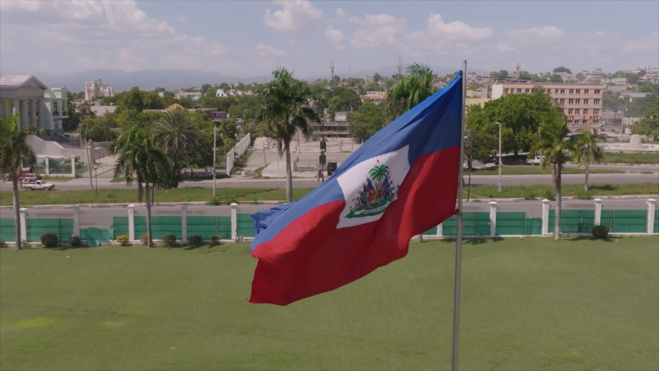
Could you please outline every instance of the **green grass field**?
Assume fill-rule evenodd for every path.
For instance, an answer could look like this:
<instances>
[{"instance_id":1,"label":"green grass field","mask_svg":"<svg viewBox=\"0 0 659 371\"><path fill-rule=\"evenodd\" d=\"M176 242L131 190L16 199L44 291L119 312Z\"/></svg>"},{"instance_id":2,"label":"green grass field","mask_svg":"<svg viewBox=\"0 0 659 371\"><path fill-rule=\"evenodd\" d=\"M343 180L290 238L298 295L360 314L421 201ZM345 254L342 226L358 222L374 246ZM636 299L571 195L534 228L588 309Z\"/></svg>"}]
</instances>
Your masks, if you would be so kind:
<instances>
[{"instance_id":1,"label":"green grass field","mask_svg":"<svg viewBox=\"0 0 659 371\"><path fill-rule=\"evenodd\" d=\"M206 246L191 250L162 248L148 249L140 246L57 250L31 249L18 252L11 249L0 249L0 365L3 370L241 370L254 369L321 370L450 370L451 359L454 241L412 242L408 256L340 289L282 307L247 303L256 260L250 257L246 243ZM609 240L524 238L464 241L460 349L461 370L659 370L659 237L614 238Z\"/></svg>"}]
</instances>

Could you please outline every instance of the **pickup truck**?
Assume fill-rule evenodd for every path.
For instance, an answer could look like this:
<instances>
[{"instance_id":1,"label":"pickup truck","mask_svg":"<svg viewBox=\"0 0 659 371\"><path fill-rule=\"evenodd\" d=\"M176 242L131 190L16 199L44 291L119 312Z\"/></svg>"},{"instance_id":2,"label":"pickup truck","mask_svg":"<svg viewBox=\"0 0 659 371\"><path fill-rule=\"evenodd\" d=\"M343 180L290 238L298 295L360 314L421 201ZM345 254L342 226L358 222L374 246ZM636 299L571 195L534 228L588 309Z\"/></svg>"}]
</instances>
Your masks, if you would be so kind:
<instances>
[{"instance_id":1,"label":"pickup truck","mask_svg":"<svg viewBox=\"0 0 659 371\"><path fill-rule=\"evenodd\" d=\"M47 183L40 180L34 180L36 181L32 181L22 182L21 185L22 188L26 188L30 190L45 190L49 191L55 188L55 185L51 183Z\"/></svg>"},{"instance_id":2,"label":"pickup truck","mask_svg":"<svg viewBox=\"0 0 659 371\"><path fill-rule=\"evenodd\" d=\"M529 159L528 162L528 164L533 165L541 165L542 161L544 160L544 156L536 156L532 159Z\"/></svg>"}]
</instances>

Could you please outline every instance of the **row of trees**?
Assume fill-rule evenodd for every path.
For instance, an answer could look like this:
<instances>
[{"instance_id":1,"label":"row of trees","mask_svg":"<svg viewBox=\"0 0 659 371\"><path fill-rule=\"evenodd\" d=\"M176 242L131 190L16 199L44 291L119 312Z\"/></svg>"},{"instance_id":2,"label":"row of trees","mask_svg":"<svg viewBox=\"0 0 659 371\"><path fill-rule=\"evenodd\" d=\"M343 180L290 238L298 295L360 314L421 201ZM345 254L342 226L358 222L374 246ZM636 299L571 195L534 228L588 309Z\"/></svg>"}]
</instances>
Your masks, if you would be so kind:
<instances>
[{"instance_id":1,"label":"row of trees","mask_svg":"<svg viewBox=\"0 0 659 371\"><path fill-rule=\"evenodd\" d=\"M510 95L482 106L471 106L467 121L467 149L477 156L494 153L490 150L498 121L503 125L503 152L517 152L543 153L545 157L542 167L551 166L557 197L556 239L560 234L561 171L569 155L579 163L586 165L601 157L593 135L586 129L583 134L568 137L566 120L561 110L541 88L528 95ZM155 186L176 187L181 167L192 162L193 157L213 147L199 143L206 138L213 138L213 123L207 120L198 120L186 110L176 110L163 114L139 111L140 106L130 106L135 102L145 102L138 89L121 99L125 107L117 113L125 120L120 126L113 148L119 155L114 176L124 176L128 182L138 181L138 202L146 192L148 245L153 246L150 224L152 190ZM273 80L258 91L258 105L254 111L260 134L277 139L280 155L286 156L287 184L286 189L287 201L292 202L292 173L290 157L290 143L298 129L307 136L312 132L311 123L319 121L318 108L329 103L318 102L327 96L303 81L294 79L291 73L284 68L273 71ZM387 93L387 102L383 105L376 105L369 101L363 104L347 90L329 97L335 106L359 104L356 123L350 130L366 138L397 117L434 93L432 82L435 76L429 67L414 63L407 68L408 75ZM25 143L25 132L18 130L18 116L2 122L0 161L2 174L14 174L14 206L16 210L17 237L19 235L17 178L23 160L34 162L34 154ZM16 241L20 249L20 237Z\"/></svg>"}]
</instances>

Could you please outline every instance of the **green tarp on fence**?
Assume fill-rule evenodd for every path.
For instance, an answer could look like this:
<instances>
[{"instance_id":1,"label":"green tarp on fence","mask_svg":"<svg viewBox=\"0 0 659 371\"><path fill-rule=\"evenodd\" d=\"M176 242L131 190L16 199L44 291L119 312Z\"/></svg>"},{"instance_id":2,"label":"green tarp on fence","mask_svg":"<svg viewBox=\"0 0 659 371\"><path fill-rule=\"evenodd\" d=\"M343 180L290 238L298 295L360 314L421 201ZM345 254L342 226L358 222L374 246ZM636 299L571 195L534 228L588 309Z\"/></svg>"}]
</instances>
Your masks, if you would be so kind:
<instances>
[{"instance_id":1,"label":"green tarp on fence","mask_svg":"<svg viewBox=\"0 0 659 371\"><path fill-rule=\"evenodd\" d=\"M647 211L641 210L602 210L601 221L601 225L609 227L609 232L614 233L645 233L647 226Z\"/></svg>"},{"instance_id":2,"label":"green tarp on fence","mask_svg":"<svg viewBox=\"0 0 659 371\"><path fill-rule=\"evenodd\" d=\"M27 240L30 242L41 242L41 235L45 233L51 233L55 234L60 242L69 242L73 232L73 219L27 219Z\"/></svg>"},{"instance_id":3,"label":"green tarp on fence","mask_svg":"<svg viewBox=\"0 0 659 371\"><path fill-rule=\"evenodd\" d=\"M498 212L496 218L496 228L495 235L536 235L541 234L542 222L542 218L527 218L525 212Z\"/></svg>"},{"instance_id":4,"label":"green tarp on fence","mask_svg":"<svg viewBox=\"0 0 659 371\"><path fill-rule=\"evenodd\" d=\"M187 218L187 227L188 237L194 235L200 235L205 240L210 240L213 235L219 235L223 239L231 239L231 218L227 216L209 217L195 216Z\"/></svg>"},{"instance_id":5,"label":"green tarp on fence","mask_svg":"<svg viewBox=\"0 0 659 371\"><path fill-rule=\"evenodd\" d=\"M490 233L490 221L488 212L467 212L463 214L463 235L481 235L488 236ZM443 229L442 233L445 235L457 235L457 216L454 215L448 219L443 224Z\"/></svg>"},{"instance_id":6,"label":"green tarp on fence","mask_svg":"<svg viewBox=\"0 0 659 371\"><path fill-rule=\"evenodd\" d=\"M594 210L562 210L561 215L560 233L591 233L594 225ZM549 210L548 231L553 234L555 228L555 210Z\"/></svg>"},{"instance_id":7,"label":"green tarp on fence","mask_svg":"<svg viewBox=\"0 0 659 371\"><path fill-rule=\"evenodd\" d=\"M6 241L14 241L16 238L15 224L13 219L0 219L0 238L4 239Z\"/></svg>"}]
</instances>

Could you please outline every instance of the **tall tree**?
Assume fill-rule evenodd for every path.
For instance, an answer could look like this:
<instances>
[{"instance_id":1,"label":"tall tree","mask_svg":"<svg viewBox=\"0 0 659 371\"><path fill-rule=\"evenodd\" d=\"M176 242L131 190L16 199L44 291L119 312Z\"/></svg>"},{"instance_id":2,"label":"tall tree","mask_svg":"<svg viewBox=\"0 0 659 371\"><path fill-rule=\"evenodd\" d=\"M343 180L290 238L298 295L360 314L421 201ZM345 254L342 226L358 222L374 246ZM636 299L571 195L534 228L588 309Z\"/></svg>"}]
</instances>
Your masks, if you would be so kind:
<instances>
[{"instance_id":1,"label":"tall tree","mask_svg":"<svg viewBox=\"0 0 659 371\"><path fill-rule=\"evenodd\" d=\"M193 124L187 111L182 109L176 109L164 113L162 117L153 124L152 129L155 144L165 152L170 161L172 169L172 178L165 181L167 186L177 188L181 171L181 159L189 155L194 148L197 141L197 132Z\"/></svg>"},{"instance_id":2,"label":"tall tree","mask_svg":"<svg viewBox=\"0 0 659 371\"><path fill-rule=\"evenodd\" d=\"M592 162L601 162L604 156L604 152L597 144L598 140L598 136L594 134L588 125L584 125L581 134L574 135L571 140L574 143L577 155L578 155L575 159L579 165L585 167L584 191L588 191L589 166Z\"/></svg>"},{"instance_id":3,"label":"tall tree","mask_svg":"<svg viewBox=\"0 0 659 371\"><path fill-rule=\"evenodd\" d=\"M369 99L365 99L359 111L355 116L356 120L350 122L348 129L350 137L359 138L365 140L369 138L385 126L386 122L384 116L383 105L376 104Z\"/></svg>"},{"instance_id":4,"label":"tall tree","mask_svg":"<svg viewBox=\"0 0 659 371\"><path fill-rule=\"evenodd\" d=\"M568 130L566 119L563 114L553 113L545 113L542 118L535 141L528 156L530 157L539 153L545 156L540 165L543 170L550 166L552 169L552 178L556 193L556 208L554 237L557 241L560 237L560 233L562 186L562 170L567 160L569 155L575 158L580 157L573 140L567 138Z\"/></svg>"},{"instance_id":5,"label":"tall tree","mask_svg":"<svg viewBox=\"0 0 659 371\"><path fill-rule=\"evenodd\" d=\"M418 104L434 93L435 90L432 84L434 77L433 71L427 66L421 64L415 63L405 68L409 76L400 80L393 89L387 93L387 97L385 111L387 120L391 121Z\"/></svg>"},{"instance_id":6,"label":"tall tree","mask_svg":"<svg viewBox=\"0 0 659 371\"><path fill-rule=\"evenodd\" d=\"M12 180L13 201L15 228L15 233L16 249L20 250L22 248L20 235L21 225L19 212L20 208L18 183L23 163L36 164L36 157L33 151L26 141L27 133L19 128L20 118L19 113L9 118L0 119L0 177L11 176Z\"/></svg>"},{"instance_id":7,"label":"tall tree","mask_svg":"<svg viewBox=\"0 0 659 371\"><path fill-rule=\"evenodd\" d=\"M169 161L166 155L159 149L155 145L152 139L144 130L137 128L130 128L122 133L118 141L118 146L119 156L116 163L115 172L115 177L124 176L128 184L131 183L135 176L140 186L144 185L146 196L146 205L147 213L146 220L148 240L147 244L151 249L153 246L153 237L151 225L151 192L154 185L165 179L170 179L172 175L172 169Z\"/></svg>"},{"instance_id":8,"label":"tall tree","mask_svg":"<svg viewBox=\"0 0 659 371\"><path fill-rule=\"evenodd\" d=\"M308 106L308 100L311 95L307 84L294 78L284 67L271 73L275 79L258 92L263 99L259 116L266 123L268 130L272 137L278 141L278 148L280 156L285 153L286 171L286 190L287 202L292 202L292 173L290 151L290 143L298 129L306 136L310 136L312 129L310 121L319 122L316 112Z\"/></svg>"},{"instance_id":9,"label":"tall tree","mask_svg":"<svg viewBox=\"0 0 659 371\"><path fill-rule=\"evenodd\" d=\"M659 105L652 108L645 110L640 120L636 123L631 126L631 133L636 134L645 135L655 140L659 137Z\"/></svg>"},{"instance_id":10,"label":"tall tree","mask_svg":"<svg viewBox=\"0 0 659 371\"><path fill-rule=\"evenodd\" d=\"M511 151L516 155L520 152L528 151L536 137L537 131L543 116L547 113L561 115L562 111L548 94L540 87L534 87L531 94L510 94L496 100L488 102L482 108L476 105L470 106L466 121L466 125L469 130L487 134L498 137L497 121L503 124L501 132L502 140L502 152L507 153Z\"/></svg>"}]
</instances>

